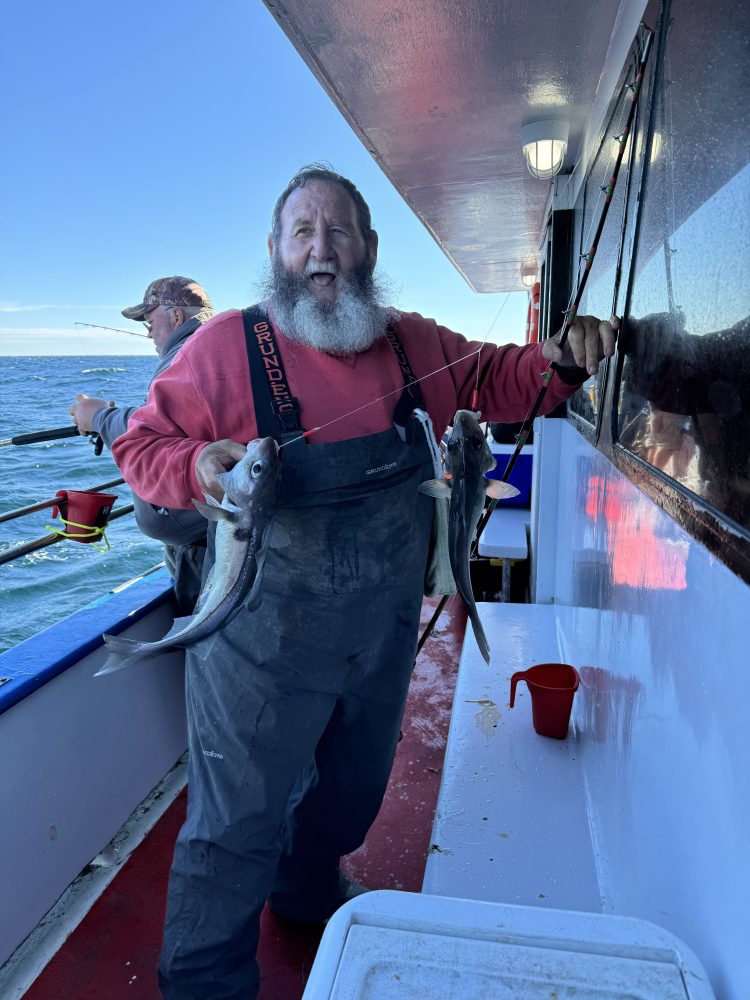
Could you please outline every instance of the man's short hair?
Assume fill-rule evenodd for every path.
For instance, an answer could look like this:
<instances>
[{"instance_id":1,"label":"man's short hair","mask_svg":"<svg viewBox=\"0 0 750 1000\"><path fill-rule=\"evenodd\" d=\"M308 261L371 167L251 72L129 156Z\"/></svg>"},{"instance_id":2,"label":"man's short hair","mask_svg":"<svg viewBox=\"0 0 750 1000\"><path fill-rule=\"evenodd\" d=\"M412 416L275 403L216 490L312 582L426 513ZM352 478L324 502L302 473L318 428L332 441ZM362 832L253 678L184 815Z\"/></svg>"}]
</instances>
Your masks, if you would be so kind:
<instances>
[{"instance_id":1,"label":"man's short hair","mask_svg":"<svg viewBox=\"0 0 750 1000\"><path fill-rule=\"evenodd\" d=\"M338 184L348 193L354 203L362 236L367 239L372 232L371 215L369 207L355 185L347 178L334 171L324 163L314 163L302 167L291 179L275 203L272 216L272 237L275 242L279 240L281 233L281 215L284 205L293 191L304 186L311 180L321 180Z\"/></svg>"}]
</instances>

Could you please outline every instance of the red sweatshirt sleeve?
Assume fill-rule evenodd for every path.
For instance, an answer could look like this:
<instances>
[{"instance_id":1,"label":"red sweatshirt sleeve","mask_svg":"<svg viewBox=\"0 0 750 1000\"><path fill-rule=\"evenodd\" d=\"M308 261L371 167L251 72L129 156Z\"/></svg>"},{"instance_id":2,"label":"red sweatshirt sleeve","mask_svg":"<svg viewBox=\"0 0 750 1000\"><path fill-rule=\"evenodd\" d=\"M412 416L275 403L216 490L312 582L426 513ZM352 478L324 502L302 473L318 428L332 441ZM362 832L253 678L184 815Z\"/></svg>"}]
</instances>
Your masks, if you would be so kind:
<instances>
[{"instance_id":1,"label":"red sweatshirt sleeve","mask_svg":"<svg viewBox=\"0 0 750 1000\"><path fill-rule=\"evenodd\" d=\"M542 344L520 346L485 344L468 340L460 334L415 314L402 314L398 326L399 334L403 333L405 348L418 376L429 375L422 383L426 404L432 416L435 430L438 436L451 421L457 408L470 408L479 373L479 406L483 420L511 423L520 422L527 416L542 384L541 375L550 365L542 354ZM540 413L548 413L576 392L581 383L568 385L555 375L546 394Z\"/></svg>"},{"instance_id":2,"label":"red sweatshirt sleeve","mask_svg":"<svg viewBox=\"0 0 750 1000\"><path fill-rule=\"evenodd\" d=\"M238 341L243 326L238 313L224 314L197 331L177 354L171 365L152 382L146 404L131 415L126 433L113 443L113 455L127 482L142 499L170 507L191 509L193 498L203 499L194 471L197 456L208 443L228 438L245 444L257 435L252 405L238 406L235 400L249 397L249 379L246 362L241 357L233 364L233 355L245 341ZM225 354L222 365L218 363L221 351Z\"/></svg>"}]
</instances>

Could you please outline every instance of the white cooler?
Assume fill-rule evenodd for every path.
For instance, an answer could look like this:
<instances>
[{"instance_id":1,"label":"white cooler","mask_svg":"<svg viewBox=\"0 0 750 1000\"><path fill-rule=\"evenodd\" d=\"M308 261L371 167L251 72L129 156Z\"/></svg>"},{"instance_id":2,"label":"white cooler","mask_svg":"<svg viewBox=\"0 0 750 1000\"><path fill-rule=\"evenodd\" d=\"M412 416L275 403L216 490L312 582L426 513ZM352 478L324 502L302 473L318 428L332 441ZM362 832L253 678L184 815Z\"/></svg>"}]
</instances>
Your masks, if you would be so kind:
<instances>
[{"instance_id":1,"label":"white cooler","mask_svg":"<svg viewBox=\"0 0 750 1000\"><path fill-rule=\"evenodd\" d=\"M649 922L630 918L433 896L379 889L356 898L339 909L327 925L302 1000L569 1000L716 1000L706 975L696 956L675 936Z\"/></svg>"}]
</instances>

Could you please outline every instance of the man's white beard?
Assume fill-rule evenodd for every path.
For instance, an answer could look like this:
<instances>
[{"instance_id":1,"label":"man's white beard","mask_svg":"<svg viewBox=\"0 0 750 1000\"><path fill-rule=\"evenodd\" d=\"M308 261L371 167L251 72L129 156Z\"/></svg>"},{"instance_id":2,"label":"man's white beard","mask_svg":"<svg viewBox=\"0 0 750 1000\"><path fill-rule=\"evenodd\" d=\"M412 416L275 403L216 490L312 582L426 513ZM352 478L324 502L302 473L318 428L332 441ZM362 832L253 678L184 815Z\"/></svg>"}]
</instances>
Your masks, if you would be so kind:
<instances>
[{"instance_id":1,"label":"man's white beard","mask_svg":"<svg viewBox=\"0 0 750 1000\"><path fill-rule=\"evenodd\" d=\"M336 281L341 285L336 299L332 303L320 301L306 286L306 275L294 275L275 260L269 286L269 302L274 320L287 338L329 354L353 354L367 351L385 332L389 312L378 303L375 289L368 273L365 278L344 279L337 274ZM317 265L313 270L322 270Z\"/></svg>"}]
</instances>

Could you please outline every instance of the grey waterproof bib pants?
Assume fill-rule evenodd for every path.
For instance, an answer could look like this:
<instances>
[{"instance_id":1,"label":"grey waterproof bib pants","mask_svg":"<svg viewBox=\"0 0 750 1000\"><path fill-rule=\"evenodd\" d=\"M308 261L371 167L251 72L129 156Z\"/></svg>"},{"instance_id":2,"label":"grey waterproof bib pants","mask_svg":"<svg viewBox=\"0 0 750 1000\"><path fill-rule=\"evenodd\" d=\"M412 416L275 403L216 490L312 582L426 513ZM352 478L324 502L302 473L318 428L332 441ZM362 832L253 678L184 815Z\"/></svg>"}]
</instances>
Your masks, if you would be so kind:
<instances>
[{"instance_id":1,"label":"grey waterproof bib pants","mask_svg":"<svg viewBox=\"0 0 750 1000\"><path fill-rule=\"evenodd\" d=\"M261 911L267 898L275 912L295 920L326 920L340 903L346 883L339 874L339 858L360 846L380 807L392 765L414 659L433 511L431 500L418 492L419 483L433 476L432 461L419 423L410 419L403 441L397 428L362 438L316 446L299 441L284 448L279 502L264 571L260 607L242 612L218 634L208 659L202 659L199 648L187 652L187 704L190 755L188 816L177 841L170 877L165 937L159 972L162 993L169 1000L252 1000L258 989L256 951ZM210 538L207 563L214 561Z\"/></svg>"}]
</instances>

